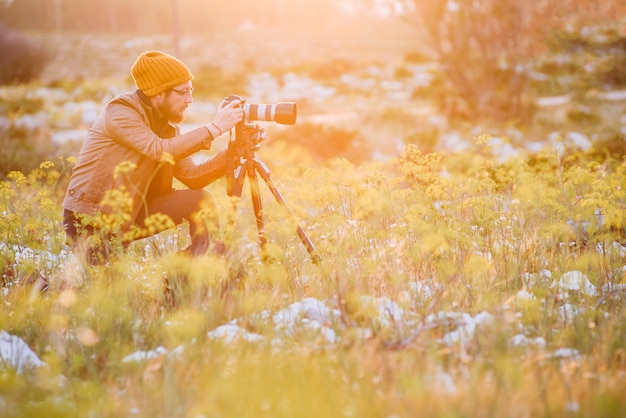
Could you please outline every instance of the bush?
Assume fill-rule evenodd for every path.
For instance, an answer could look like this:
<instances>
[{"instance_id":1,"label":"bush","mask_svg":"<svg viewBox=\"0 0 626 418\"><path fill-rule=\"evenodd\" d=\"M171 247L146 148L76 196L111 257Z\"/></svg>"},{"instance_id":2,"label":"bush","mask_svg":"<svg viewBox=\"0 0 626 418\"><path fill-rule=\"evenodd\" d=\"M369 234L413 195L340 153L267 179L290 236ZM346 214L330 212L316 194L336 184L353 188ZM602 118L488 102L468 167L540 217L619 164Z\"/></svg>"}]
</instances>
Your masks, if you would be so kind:
<instances>
[{"instance_id":1,"label":"bush","mask_svg":"<svg viewBox=\"0 0 626 418\"><path fill-rule=\"evenodd\" d=\"M413 9L410 22L426 34L452 94L462 102L463 112L452 111L447 117L454 118L461 115L472 120L487 119L502 122L514 120L525 120L532 113L526 88L529 81L527 73L524 69L527 61L527 23L534 21L528 18L530 7L524 3L511 0L462 0L454 2L424 2L412 0Z\"/></svg>"},{"instance_id":2,"label":"bush","mask_svg":"<svg viewBox=\"0 0 626 418\"><path fill-rule=\"evenodd\" d=\"M624 39L624 52L619 56L616 55L607 60L608 61L598 76L601 85L613 88L622 88L626 87L626 36Z\"/></svg>"},{"instance_id":3,"label":"bush","mask_svg":"<svg viewBox=\"0 0 626 418\"><path fill-rule=\"evenodd\" d=\"M620 86L624 79L620 61L608 58L622 50L624 43L618 17L623 15L623 1L609 0L594 0L553 2L549 1L525 2L510 0L461 0L446 2L412 0L408 2L412 7L410 22L426 35L444 75L450 86L450 93L455 95L461 106L452 106L451 120L456 114L472 120L492 120L496 122L529 122L536 111L533 105L535 93L530 87L537 87L550 94L561 94L573 88L580 89L588 86L570 85L564 80L547 76L556 73L573 75L578 84L581 77L588 77L589 61L588 46L592 45L603 59L590 63L607 69L602 79L605 84ZM547 46L561 45L567 43L566 50L576 55L564 63L562 57L542 65L545 81L538 83L532 80L530 67L537 58L541 57ZM463 112L455 111L462 106Z\"/></svg>"},{"instance_id":4,"label":"bush","mask_svg":"<svg viewBox=\"0 0 626 418\"><path fill-rule=\"evenodd\" d=\"M16 171L29 172L39 166L40 163L50 158L54 153L54 146L50 140L50 135L46 130L38 126L29 126L25 123L17 124L5 118L0 118L0 147L3 151L0 155L0 179L5 178L8 173L12 171Z\"/></svg>"},{"instance_id":5,"label":"bush","mask_svg":"<svg viewBox=\"0 0 626 418\"><path fill-rule=\"evenodd\" d=\"M43 49L36 45L18 32L12 30L6 26L0 25L0 56L2 56L2 64L0 67L0 85L16 84L28 82L39 77L49 58Z\"/></svg>"},{"instance_id":6,"label":"bush","mask_svg":"<svg viewBox=\"0 0 626 418\"><path fill-rule=\"evenodd\" d=\"M593 142L593 147L586 152L589 159L596 161L602 164L606 164L610 161L615 161L622 162L626 156L626 135L620 131L616 130L615 131L607 133Z\"/></svg>"},{"instance_id":7,"label":"bush","mask_svg":"<svg viewBox=\"0 0 626 418\"><path fill-rule=\"evenodd\" d=\"M547 76L543 84L559 83L563 94L574 89L581 91L592 89L620 89L626 86L626 37L620 33L619 29L607 24L584 28L574 31L558 31L551 35L547 41L551 52L538 63L537 70Z\"/></svg>"},{"instance_id":8,"label":"bush","mask_svg":"<svg viewBox=\"0 0 626 418\"><path fill-rule=\"evenodd\" d=\"M285 141L292 145L296 144L308 150L313 157L319 160L325 160L337 158L345 158L353 163L358 164L366 160L371 157L364 138L358 131L351 130L340 127L322 125L306 122L295 126L291 129L287 130L281 130L271 137L273 141Z\"/></svg>"}]
</instances>

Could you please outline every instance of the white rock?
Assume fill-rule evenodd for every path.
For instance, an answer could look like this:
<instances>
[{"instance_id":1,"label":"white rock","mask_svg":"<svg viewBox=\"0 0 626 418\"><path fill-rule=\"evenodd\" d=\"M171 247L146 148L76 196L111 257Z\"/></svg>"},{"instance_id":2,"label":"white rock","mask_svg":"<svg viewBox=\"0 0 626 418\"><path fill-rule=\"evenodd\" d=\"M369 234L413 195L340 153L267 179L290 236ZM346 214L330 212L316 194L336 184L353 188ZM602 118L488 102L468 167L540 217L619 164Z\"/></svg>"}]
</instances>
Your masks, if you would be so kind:
<instances>
[{"instance_id":1,"label":"white rock","mask_svg":"<svg viewBox=\"0 0 626 418\"><path fill-rule=\"evenodd\" d=\"M519 301L524 300L536 300L536 299L535 295L529 292L524 289L522 289L517 293L515 298Z\"/></svg>"},{"instance_id":2,"label":"white rock","mask_svg":"<svg viewBox=\"0 0 626 418\"><path fill-rule=\"evenodd\" d=\"M557 287L559 291L559 296L565 299L568 297L568 291L578 291L588 296L597 296L597 287L590 282L586 275L579 271L570 271L562 275L558 282L553 283L553 287Z\"/></svg>"},{"instance_id":3,"label":"white rock","mask_svg":"<svg viewBox=\"0 0 626 418\"><path fill-rule=\"evenodd\" d=\"M560 315L562 320L567 322L573 319L584 312L584 309L575 305L567 303L559 308Z\"/></svg>"},{"instance_id":4,"label":"white rock","mask_svg":"<svg viewBox=\"0 0 626 418\"><path fill-rule=\"evenodd\" d=\"M578 350L573 349L569 348L562 348L554 351L551 356L553 358L575 358L579 357L580 354L579 354Z\"/></svg>"},{"instance_id":5,"label":"white rock","mask_svg":"<svg viewBox=\"0 0 626 418\"><path fill-rule=\"evenodd\" d=\"M444 344L449 345L459 344L464 345L470 342L473 338L476 330L478 326L493 324L494 319L492 315L486 312L482 312L473 317L467 313L451 312L438 312L440 313L427 315L425 323L432 323L450 321L452 326L456 325L456 329L445 334L441 339Z\"/></svg>"},{"instance_id":6,"label":"white rock","mask_svg":"<svg viewBox=\"0 0 626 418\"><path fill-rule=\"evenodd\" d=\"M21 338L10 334L4 331L0 331L0 369L8 368L14 370L17 374L21 374L27 370L42 367L46 365L30 348Z\"/></svg>"},{"instance_id":7,"label":"white rock","mask_svg":"<svg viewBox=\"0 0 626 418\"><path fill-rule=\"evenodd\" d=\"M275 325L279 327L292 327L298 322L304 319L315 321L321 324L328 324L333 322L338 318L340 314L338 310L332 309L327 306L322 302L314 298L306 298L292 304L273 315L272 319Z\"/></svg>"},{"instance_id":8,"label":"white rock","mask_svg":"<svg viewBox=\"0 0 626 418\"><path fill-rule=\"evenodd\" d=\"M234 324L225 324L207 333L207 336L211 339L218 340L226 344L230 344L242 341L249 342L256 342L264 340L264 336L257 334L248 332L248 331Z\"/></svg>"},{"instance_id":9,"label":"white rock","mask_svg":"<svg viewBox=\"0 0 626 418\"><path fill-rule=\"evenodd\" d=\"M405 317L404 310L398 305L387 297L377 298L365 295L360 298L361 306L370 312L374 312L377 314L372 318L372 322L376 325L385 328L389 328L397 324L401 324Z\"/></svg>"},{"instance_id":10,"label":"white rock","mask_svg":"<svg viewBox=\"0 0 626 418\"><path fill-rule=\"evenodd\" d=\"M138 351L129 355L125 356L122 360L123 363L136 362L141 362L157 358L167 354L167 350L164 347L160 346L154 350L146 351Z\"/></svg>"},{"instance_id":11,"label":"white rock","mask_svg":"<svg viewBox=\"0 0 626 418\"><path fill-rule=\"evenodd\" d=\"M520 347L532 347L542 349L544 349L546 345L545 339L541 337L534 338L529 338L522 334L517 334L512 337L510 343L511 345Z\"/></svg>"}]
</instances>

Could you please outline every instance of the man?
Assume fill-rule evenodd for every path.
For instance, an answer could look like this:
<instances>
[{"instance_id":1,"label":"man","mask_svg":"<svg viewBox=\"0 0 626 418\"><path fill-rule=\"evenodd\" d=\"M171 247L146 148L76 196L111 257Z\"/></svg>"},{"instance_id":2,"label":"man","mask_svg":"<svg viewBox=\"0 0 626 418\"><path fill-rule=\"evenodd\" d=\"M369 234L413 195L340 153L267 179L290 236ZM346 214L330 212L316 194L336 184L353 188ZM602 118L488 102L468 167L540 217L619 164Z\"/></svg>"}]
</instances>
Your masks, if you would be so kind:
<instances>
[{"instance_id":1,"label":"man","mask_svg":"<svg viewBox=\"0 0 626 418\"><path fill-rule=\"evenodd\" d=\"M110 243L117 240L124 246L133 240L159 232L172 224L161 220L161 226L147 218L156 214L167 215L176 225L188 220L191 244L186 251L194 256L204 254L218 244L200 214L215 210L215 206L204 187L224 175L227 158L236 158L230 150L223 151L205 163L196 164L190 156L196 152L209 149L213 140L234 127L243 117L243 111L238 100L221 103L212 122L181 135L177 124L183 120L186 107L192 103L192 74L186 65L175 57L156 51L148 51L139 55L130 71L137 88L134 92L118 95L106 105L88 132L70 178L64 201L64 227L69 240L76 246L87 239L87 255L92 264L104 261L111 251ZM174 177L189 189L173 190ZM106 219L117 226L106 225Z\"/></svg>"}]
</instances>

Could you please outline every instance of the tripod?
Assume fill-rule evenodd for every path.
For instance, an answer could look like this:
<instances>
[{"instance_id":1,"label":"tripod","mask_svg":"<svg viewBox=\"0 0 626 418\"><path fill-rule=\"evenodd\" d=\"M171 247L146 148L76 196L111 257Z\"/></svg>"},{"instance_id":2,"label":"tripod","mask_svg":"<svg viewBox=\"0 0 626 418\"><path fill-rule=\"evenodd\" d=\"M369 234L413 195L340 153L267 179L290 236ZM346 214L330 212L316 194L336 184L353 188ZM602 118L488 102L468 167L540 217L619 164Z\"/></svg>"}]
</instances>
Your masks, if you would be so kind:
<instances>
[{"instance_id":1,"label":"tripod","mask_svg":"<svg viewBox=\"0 0 626 418\"><path fill-rule=\"evenodd\" d=\"M263 208L258 178L257 174L264 180L270 191L277 201L287 212L292 218L293 215L282 195L272 181L269 170L265 163L259 160L256 156L256 146L263 136L257 128L248 128L240 130L241 134L244 138L236 138L234 142L241 141L244 146L244 155L240 157L239 163L232 171L227 166L227 195L241 197L245 176L249 178L251 197L257 226L259 241L263 249L267 241L265 235L265 225L263 215ZM309 254L314 264L318 264L321 260L311 241L301 226L297 225L296 232Z\"/></svg>"}]
</instances>

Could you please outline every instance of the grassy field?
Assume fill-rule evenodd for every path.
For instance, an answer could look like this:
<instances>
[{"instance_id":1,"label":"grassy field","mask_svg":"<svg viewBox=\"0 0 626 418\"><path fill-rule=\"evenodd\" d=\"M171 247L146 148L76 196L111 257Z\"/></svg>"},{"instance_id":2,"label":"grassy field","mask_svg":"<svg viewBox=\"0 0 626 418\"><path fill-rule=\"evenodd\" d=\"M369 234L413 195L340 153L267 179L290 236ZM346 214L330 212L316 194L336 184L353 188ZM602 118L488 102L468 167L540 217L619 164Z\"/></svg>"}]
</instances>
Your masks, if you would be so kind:
<instances>
[{"instance_id":1,"label":"grassy field","mask_svg":"<svg viewBox=\"0 0 626 418\"><path fill-rule=\"evenodd\" d=\"M618 417L626 407L626 327L624 267L625 162L620 158L574 147L564 135L534 134L546 142L540 152L501 153L508 143L480 128L458 134L469 146L457 152L429 152L409 143L385 158L365 158L357 164L342 157L320 158L313 148L291 141L270 141L260 151L294 216L289 214L263 189L268 246L261 252L246 186L242 200L233 202L221 181L208 187L219 205L223 239L232 251L227 257L208 256L189 261L175 252L187 244L183 227L139 242L104 266L85 266L67 249L61 225L61 200L73 160L70 152L28 173L13 172L0 185L0 245L3 262L0 333L0 415L10 417L68 416L213 417L397 417L430 416L459 417L529 416ZM236 67L242 58L254 56L256 72L280 62L283 69L319 62L326 56L358 63L358 69L383 61L398 65L413 47L379 33L367 38L365 28L350 40L331 33L308 41L306 33L255 36L252 50L248 33L240 32L202 56L228 56L222 62ZM359 124L373 132L372 148L411 127L417 117L387 96L349 94L334 95L326 113L349 109L365 117ZM49 113L65 102L101 101L128 82L124 75L131 57L151 43L143 39L124 52L125 60L108 60L106 72L42 94ZM301 224L322 260L315 265L294 231ZM27 100L41 85L3 91L3 100ZM343 131L332 131L334 144L352 132L352 121L339 118ZM84 129L78 117L73 124L61 117L45 122L51 130L67 125ZM323 124L299 132L310 145ZM312 119L322 102L302 105ZM75 47L72 57L86 56L95 50ZM195 103L210 110L210 94ZM50 284L46 293L38 291L44 280Z\"/></svg>"}]
</instances>

